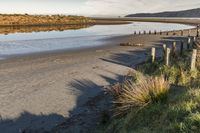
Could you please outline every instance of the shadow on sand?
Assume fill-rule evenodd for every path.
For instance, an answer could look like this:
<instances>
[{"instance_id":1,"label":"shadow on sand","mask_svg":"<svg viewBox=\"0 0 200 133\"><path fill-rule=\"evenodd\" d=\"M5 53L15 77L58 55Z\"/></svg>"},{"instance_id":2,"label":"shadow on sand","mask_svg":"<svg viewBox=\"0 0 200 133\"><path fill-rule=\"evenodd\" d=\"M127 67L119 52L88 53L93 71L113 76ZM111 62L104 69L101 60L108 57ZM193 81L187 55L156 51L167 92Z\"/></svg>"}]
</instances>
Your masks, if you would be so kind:
<instances>
[{"instance_id":1,"label":"shadow on sand","mask_svg":"<svg viewBox=\"0 0 200 133\"><path fill-rule=\"evenodd\" d=\"M98 121L101 121L101 115L103 111L109 109L111 106L111 100L103 91L104 86L100 86L89 80L74 80L71 84L72 89L73 93L78 93L78 96L76 102L76 107L72 110L68 113L70 113L69 118L65 119L62 115L56 114L42 115L44 114L37 115L26 112L22 113L18 118L14 119L1 119L0 122L0 132L5 133L58 133L62 132L73 133L79 133L81 132L86 133L91 132L91 130L95 128L98 123ZM111 84L121 79L122 81L123 77L119 76L115 79L110 78L102 75L99 75Z\"/></svg>"},{"instance_id":2,"label":"shadow on sand","mask_svg":"<svg viewBox=\"0 0 200 133\"><path fill-rule=\"evenodd\" d=\"M132 50L128 51L125 53L114 53L110 58L110 59L101 58L101 60L108 62L133 68L136 65L142 63L146 61L150 58L151 51L151 47L149 47L149 48L137 50ZM182 41L184 41L184 48L186 48L187 38L185 37L165 37L161 38L162 39L156 42L153 42L154 45L151 46L156 48L156 57L160 57L162 54L162 48L163 44L166 44L170 49L172 46L173 42L176 42L177 46L177 50L179 50L181 42Z\"/></svg>"},{"instance_id":3,"label":"shadow on sand","mask_svg":"<svg viewBox=\"0 0 200 133\"><path fill-rule=\"evenodd\" d=\"M111 102L112 98L102 90L106 87L98 85L92 81L90 80L73 80L75 81L71 82L71 86L73 89L73 93L79 93L79 96L76 101L76 105L77 105L74 109L70 111L70 115L68 119L63 123L59 125L55 128L54 127L53 132L62 133L60 132L75 133L91 133L94 131L98 124L110 118L105 118L104 114L109 114L108 110L111 109ZM110 85L117 83L115 82L123 81L124 77L125 76L118 75L117 74L115 79L102 75L98 75L103 79Z\"/></svg>"},{"instance_id":4,"label":"shadow on sand","mask_svg":"<svg viewBox=\"0 0 200 133\"><path fill-rule=\"evenodd\" d=\"M46 133L46 131L50 131L50 129L58 124L59 124L60 121L64 121L65 120L63 116L57 114L43 115L37 115L31 114L27 112L23 112L18 118L14 119L12 119L0 120L0 132L3 133Z\"/></svg>"},{"instance_id":5,"label":"shadow on sand","mask_svg":"<svg viewBox=\"0 0 200 133\"><path fill-rule=\"evenodd\" d=\"M147 54L146 50L141 50L137 51L133 50L135 51L128 51L125 53L116 53L112 54L112 57L111 55L110 59L101 58L101 60L116 64L125 66L130 67L131 67L141 62L142 61L144 61L145 57L146 59Z\"/></svg>"}]
</instances>

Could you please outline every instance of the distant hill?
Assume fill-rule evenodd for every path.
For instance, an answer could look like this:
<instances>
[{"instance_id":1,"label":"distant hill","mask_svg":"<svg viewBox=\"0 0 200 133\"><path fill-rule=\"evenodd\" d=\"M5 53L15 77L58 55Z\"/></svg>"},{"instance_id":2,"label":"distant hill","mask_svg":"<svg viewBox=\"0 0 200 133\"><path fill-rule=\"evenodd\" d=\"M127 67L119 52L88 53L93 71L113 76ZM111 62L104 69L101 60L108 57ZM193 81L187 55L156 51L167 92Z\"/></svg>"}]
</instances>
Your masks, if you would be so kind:
<instances>
[{"instance_id":1,"label":"distant hill","mask_svg":"<svg viewBox=\"0 0 200 133\"><path fill-rule=\"evenodd\" d=\"M196 8L198 9L194 9L179 11L172 11L168 12L152 13L140 13L127 15L126 17L185 17L196 18L200 18L200 8Z\"/></svg>"}]
</instances>

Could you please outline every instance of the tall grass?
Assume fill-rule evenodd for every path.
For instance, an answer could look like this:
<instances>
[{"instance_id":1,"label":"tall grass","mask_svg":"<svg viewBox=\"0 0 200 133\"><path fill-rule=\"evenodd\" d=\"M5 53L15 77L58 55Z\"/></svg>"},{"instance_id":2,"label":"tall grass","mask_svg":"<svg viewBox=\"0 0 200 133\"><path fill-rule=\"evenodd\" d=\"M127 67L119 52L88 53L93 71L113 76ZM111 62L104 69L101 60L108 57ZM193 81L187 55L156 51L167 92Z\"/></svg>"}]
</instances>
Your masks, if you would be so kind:
<instances>
[{"instance_id":1,"label":"tall grass","mask_svg":"<svg viewBox=\"0 0 200 133\"><path fill-rule=\"evenodd\" d=\"M198 70L194 71L190 71L190 68L188 60L186 62L184 59L180 59L180 60L173 61L171 64L171 66L166 66L160 61L157 62L152 64L153 63L147 63L138 67L138 71L146 75L159 76L164 75L167 81L171 84L183 86L190 86L191 84L192 79L193 79L197 78L198 74Z\"/></svg>"},{"instance_id":2,"label":"tall grass","mask_svg":"<svg viewBox=\"0 0 200 133\"><path fill-rule=\"evenodd\" d=\"M103 126L102 132L107 133L112 133L110 132L117 133L199 133L200 129L200 110L199 106L200 98L200 88L185 89L184 91L177 90L177 89L173 87L174 88L170 91L169 91L167 103L158 103L150 104L146 106L140 110L136 112L135 110L130 110L128 114L122 117L114 118L112 120L109 124L104 127Z\"/></svg>"},{"instance_id":3,"label":"tall grass","mask_svg":"<svg viewBox=\"0 0 200 133\"><path fill-rule=\"evenodd\" d=\"M137 70L143 74L144 74L143 78L137 78L133 80L128 80L123 83L113 87L110 91L115 90L112 94L114 97L115 112L117 115L126 114L121 117L114 117L109 124L104 126L102 131L106 133L114 132L117 133L159 133L200 133L200 73L198 68L196 71L190 71L188 56L188 52L184 52L184 56L171 60L171 66L165 66L162 61L160 61L153 63L148 63L139 66Z\"/></svg>"},{"instance_id":4,"label":"tall grass","mask_svg":"<svg viewBox=\"0 0 200 133\"><path fill-rule=\"evenodd\" d=\"M112 92L112 95L115 97L113 103L114 103L114 107L115 115L122 115L128 113L131 109L135 108L138 109L142 108L151 103L157 103L164 102L166 101L168 92L170 87L169 83L165 80L163 76L159 77L151 77L149 76L145 77L143 76L136 80L126 80L123 84L114 86L110 89L109 88L109 92Z\"/></svg>"}]
</instances>

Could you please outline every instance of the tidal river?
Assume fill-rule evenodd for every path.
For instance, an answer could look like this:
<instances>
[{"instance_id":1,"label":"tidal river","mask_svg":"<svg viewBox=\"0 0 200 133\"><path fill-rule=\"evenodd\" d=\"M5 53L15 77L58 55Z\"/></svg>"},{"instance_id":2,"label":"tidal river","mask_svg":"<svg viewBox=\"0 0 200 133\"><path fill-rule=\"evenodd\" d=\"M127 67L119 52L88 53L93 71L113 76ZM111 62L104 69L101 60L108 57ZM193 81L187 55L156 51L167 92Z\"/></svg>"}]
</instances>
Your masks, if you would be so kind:
<instances>
[{"instance_id":1,"label":"tidal river","mask_svg":"<svg viewBox=\"0 0 200 133\"><path fill-rule=\"evenodd\" d=\"M106 39L117 36L125 35L129 35L134 33L134 31L138 31L137 32L146 30L147 31L151 30L164 31L176 30L194 28L193 26L186 25L180 24L158 23L136 22L130 24L118 25L97 25L88 27L86 26L75 28L51 27L46 28L44 27L39 27L36 29L30 27L26 27L25 29L19 27L11 28L6 28L0 27L0 59L5 59L10 56L18 55L22 55L36 53L47 52L61 50L68 50L84 48L100 46L106 44Z\"/></svg>"}]
</instances>

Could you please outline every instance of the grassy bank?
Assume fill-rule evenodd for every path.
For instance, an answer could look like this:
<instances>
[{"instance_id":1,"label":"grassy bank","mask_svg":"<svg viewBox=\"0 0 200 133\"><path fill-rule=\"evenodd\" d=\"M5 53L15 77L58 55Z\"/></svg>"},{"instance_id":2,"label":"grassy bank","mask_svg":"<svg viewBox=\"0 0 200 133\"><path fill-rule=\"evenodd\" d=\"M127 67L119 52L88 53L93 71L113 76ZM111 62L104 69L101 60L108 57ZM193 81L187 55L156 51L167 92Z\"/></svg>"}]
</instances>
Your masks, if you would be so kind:
<instances>
[{"instance_id":1,"label":"grassy bank","mask_svg":"<svg viewBox=\"0 0 200 133\"><path fill-rule=\"evenodd\" d=\"M126 81L125 80L122 84L118 84L108 89L108 91L113 98L113 105L112 116L109 121L105 122L101 125L99 130L96 132L115 133L169 133L167 132L174 133L180 132L189 133L198 133L200 130L200 73L199 69L194 71L190 71L189 58L191 54L191 51L186 51L182 56L178 57L172 57L171 64L170 66L165 66L163 60L158 60L154 63L146 63L141 65L137 68L137 72L132 72Z\"/></svg>"},{"instance_id":2,"label":"grassy bank","mask_svg":"<svg viewBox=\"0 0 200 133\"><path fill-rule=\"evenodd\" d=\"M43 25L62 25L71 24L69 25L78 24L91 24L95 22L95 21L90 19L86 17L80 16L73 16L55 15L32 15L24 14L26 15L16 14L1 14L0 17L0 26L12 26L21 25L19 26L27 25L25 26L30 25L34 26Z\"/></svg>"}]
</instances>

